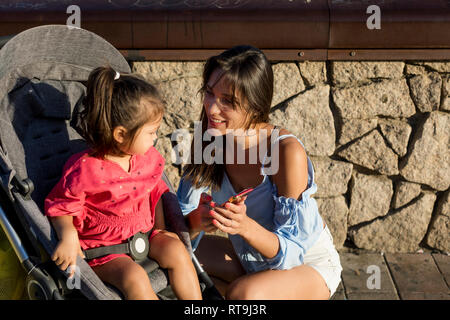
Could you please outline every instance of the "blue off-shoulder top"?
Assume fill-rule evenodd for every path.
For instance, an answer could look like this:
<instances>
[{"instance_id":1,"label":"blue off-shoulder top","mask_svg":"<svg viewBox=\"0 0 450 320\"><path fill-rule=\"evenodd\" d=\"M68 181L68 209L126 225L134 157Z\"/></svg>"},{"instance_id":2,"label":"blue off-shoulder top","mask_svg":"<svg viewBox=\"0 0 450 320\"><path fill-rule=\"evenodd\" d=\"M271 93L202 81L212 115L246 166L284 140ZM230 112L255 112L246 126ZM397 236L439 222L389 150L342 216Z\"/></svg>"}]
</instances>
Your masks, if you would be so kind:
<instances>
[{"instance_id":1,"label":"blue off-shoulder top","mask_svg":"<svg viewBox=\"0 0 450 320\"><path fill-rule=\"evenodd\" d=\"M268 259L261 255L257 250L252 247L239 235L229 235L229 238L240 261L245 270L249 273L270 269L288 269L303 264L304 255L313 245L319 237L324 227L323 221L319 213L316 201L311 196L316 192L317 188L314 178L313 166L308 156L307 160L308 172L307 188L298 200L277 195L277 186L271 182L263 167L261 171L264 176L263 180L248 196L245 202L247 209L247 215L268 230L276 234L279 240L279 251L275 257ZM209 188L194 188L189 179L182 178L177 193L178 198L182 212L186 215L197 208L202 191L208 193ZM242 190L235 190L225 172L220 190L211 192L214 203L222 203ZM293 134L279 136L273 143L288 137L295 137L303 145L301 141ZM193 242L193 248L196 248L204 233L202 232Z\"/></svg>"}]
</instances>

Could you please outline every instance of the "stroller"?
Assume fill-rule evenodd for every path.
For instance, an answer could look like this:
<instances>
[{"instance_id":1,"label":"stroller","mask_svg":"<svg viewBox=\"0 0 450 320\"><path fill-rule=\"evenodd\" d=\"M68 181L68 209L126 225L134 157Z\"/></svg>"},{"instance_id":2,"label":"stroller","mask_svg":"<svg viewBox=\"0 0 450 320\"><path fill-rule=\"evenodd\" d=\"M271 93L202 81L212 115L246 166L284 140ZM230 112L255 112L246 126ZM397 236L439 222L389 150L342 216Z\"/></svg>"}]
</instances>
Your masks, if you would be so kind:
<instances>
[{"instance_id":1,"label":"stroller","mask_svg":"<svg viewBox=\"0 0 450 320\"><path fill-rule=\"evenodd\" d=\"M82 103L89 73L96 67L108 64L119 72L130 73L129 64L114 47L102 38L86 30L59 25L50 25L31 28L10 39L0 51L0 224L26 273L25 289L30 299L88 299L111 300L124 298L118 290L100 280L84 259L78 257L77 264L79 270L76 274L78 283L73 283L66 272L61 271L49 258L58 241L56 234L47 218L43 214L44 199L60 178L63 165L70 156L86 148L85 142L77 132L77 115L83 107ZM206 273L201 267L192 250L190 239L175 193L165 174L162 177L171 190L162 196L167 228L178 235L191 255L198 274L204 299L216 300L223 299ZM174 298L170 294L167 271L160 268L155 261L148 258L140 262L148 274L153 288L161 299Z\"/></svg>"}]
</instances>

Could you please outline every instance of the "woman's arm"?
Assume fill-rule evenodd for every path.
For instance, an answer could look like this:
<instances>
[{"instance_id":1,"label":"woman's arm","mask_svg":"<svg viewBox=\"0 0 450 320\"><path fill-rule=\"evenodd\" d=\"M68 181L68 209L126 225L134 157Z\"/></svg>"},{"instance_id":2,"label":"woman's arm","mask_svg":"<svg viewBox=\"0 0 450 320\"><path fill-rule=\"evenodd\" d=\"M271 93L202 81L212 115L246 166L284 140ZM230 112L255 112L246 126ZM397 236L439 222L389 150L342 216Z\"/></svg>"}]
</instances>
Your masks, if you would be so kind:
<instances>
[{"instance_id":1,"label":"woman's arm","mask_svg":"<svg viewBox=\"0 0 450 320\"><path fill-rule=\"evenodd\" d=\"M280 164L278 172L272 177L272 182L277 186L278 196L282 196L294 199L299 199L302 193L306 190L308 179L308 169L307 158L305 150L295 138L287 138L279 142L280 144L279 152L280 152L279 158Z\"/></svg>"},{"instance_id":2,"label":"woman's arm","mask_svg":"<svg viewBox=\"0 0 450 320\"><path fill-rule=\"evenodd\" d=\"M213 217L216 218L212 221L216 227L222 231L231 234L238 234L244 238L249 244L267 258L271 258L275 257L279 249L279 244L277 236L263 227L254 220L250 218L246 215L246 207L244 203L246 196L241 201L235 204L227 203L224 208L220 207L215 207Z\"/></svg>"},{"instance_id":3,"label":"woman's arm","mask_svg":"<svg viewBox=\"0 0 450 320\"><path fill-rule=\"evenodd\" d=\"M215 219L214 224L221 230L228 233L241 235L248 243L265 257L270 259L276 256L280 248L278 236L274 233L266 229L246 215L246 209L244 203L237 204L239 205L227 204L229 210L218 208L214 208L219 214L214 214ZM289 198L298 199L306 188L307 184L307 160L306 153L303 148L295 138L287 138L280 141L279 150L279 170L272 178L273 182L277 187L278 195Z\"/></svg>"},{"instance_id":4,"label":"woman's arm","mask_svg":"<svg viewBox=\"0 0 450 320\"><path fill-rule=\"evenodd\" d=\"M164 213L163 206L163 201L161 196L155 207L155 219L154 228L157 229L161 230L165 230L166 226L165 225Z\"/></svg>"}]
</instances>

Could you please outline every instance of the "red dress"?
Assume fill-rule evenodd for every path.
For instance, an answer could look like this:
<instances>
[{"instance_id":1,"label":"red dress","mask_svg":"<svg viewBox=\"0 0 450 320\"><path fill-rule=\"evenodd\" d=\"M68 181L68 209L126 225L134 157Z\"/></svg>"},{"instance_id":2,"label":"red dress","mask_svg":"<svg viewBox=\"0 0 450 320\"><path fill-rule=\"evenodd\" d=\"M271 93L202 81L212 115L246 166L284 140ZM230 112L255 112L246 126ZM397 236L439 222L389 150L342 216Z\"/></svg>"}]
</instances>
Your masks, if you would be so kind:
<instances>
[{"instance_id":1,"label":"red dress","mask_svg":"<svg viewBox=\"0 0 450 320\"><path fill-rule=\"evenodd\" d=\"M154 225L155 207L162 194L170 190L161 178L164 168L164 157L152 146L145 155L133 155L130 160L130 168L128 173L117 163L104 159L89 156L89 150L73 155L65 164L62 177L47 197L45 201L45 211L47 216L52 217L66 215L74 216L73 222L78 234L82 250L108 245L123 243L130 237L139 232L148 232ZM103 264L125 254L112 254L88 261L89 265L94 266ZM154 236L154 231L150 236Z\"/></svg>"}]
</instances>

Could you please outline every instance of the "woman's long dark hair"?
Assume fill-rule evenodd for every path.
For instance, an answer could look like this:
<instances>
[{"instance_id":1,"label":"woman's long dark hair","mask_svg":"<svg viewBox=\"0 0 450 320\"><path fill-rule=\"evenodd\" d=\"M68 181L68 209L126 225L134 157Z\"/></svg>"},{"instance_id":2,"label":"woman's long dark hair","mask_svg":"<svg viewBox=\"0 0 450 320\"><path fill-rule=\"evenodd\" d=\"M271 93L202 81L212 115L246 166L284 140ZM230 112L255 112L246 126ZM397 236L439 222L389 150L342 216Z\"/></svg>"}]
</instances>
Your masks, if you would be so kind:
<instances>
[{"instance_id":1,"label":"woman's long dark hair","mask_svg":"<svg viewBox=\"0 0 450 320\"><path fill-rule=\"evenodd\" d=\"M233 94L232 103L234 109L239 108L245 111L247 116L246 118L245 129L249 129L253 125L259 123L268 121L273 94L273 74L272 67L264 54L258 49L254 47L246 45L239 45L223 52L219 55L210 57L206 62L203 73L203 84L200 90L203 96L208 82L212 73L217 69L223 70L222 76L230 84ZM194 186L198 188L204 186L209 187L215 191L221 187L225 165L216 163L210 164L205 164L202 158L202 164L194 164L194 140L191 146L191 163L186 166L184 170L184 177L190 179ZM200 118L202 125L202 138L207 128L207 124L208 120L203 106ZM202 155L205 148L210 142L202 142ZM240 105L237 100L241 101Z\"/></svg>"},{"instance_id":2,"label":"woman's long dark hair","mask_svg":"<svg viewBox=\"0 0 450 320\"><path fill-rule=\"evenodd\" d=\"M107 154L121 155L123 154L113 136L113 131L115 127L122 126L127 130L127 134L125 138L124 145L126 147L130 145L140 128L146 123L153 120L156 121L162 117L164 110L164 103L155 87L143 79L136 75L128 74L120 74L118 79L115 79L118 74L112 67L98 67L90 73L87 84L87 92L84 101L84 109L80 115L81 122L80 124L81 134L93 150L92 155L102 157Z\"/></svg>"}]
</instances>

